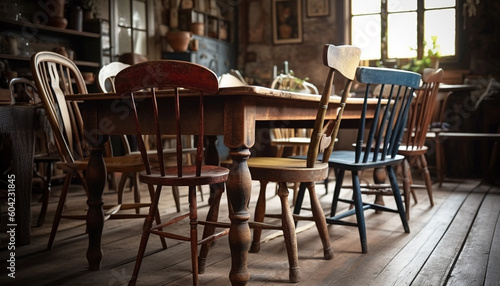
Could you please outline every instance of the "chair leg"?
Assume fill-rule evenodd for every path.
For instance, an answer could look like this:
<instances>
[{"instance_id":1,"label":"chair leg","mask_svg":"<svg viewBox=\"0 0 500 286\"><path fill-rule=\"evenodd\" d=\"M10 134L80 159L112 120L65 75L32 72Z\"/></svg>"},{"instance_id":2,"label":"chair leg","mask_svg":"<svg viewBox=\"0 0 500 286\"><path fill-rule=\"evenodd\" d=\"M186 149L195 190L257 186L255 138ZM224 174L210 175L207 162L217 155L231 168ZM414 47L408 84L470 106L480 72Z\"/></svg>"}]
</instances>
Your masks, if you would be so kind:
<instances>
[{"instance_id":1,"label":"chair leg","mask_svg":"<svg viewBox=\"0 0 500 286\"><path fill-rule=\"evenodd\" d=\"M336 175L336 183L334 193L332 200L332 202L330 214L331 217L335 216L338 202L339 197L341 188L343 183L344 173L345 175L345 170L339 170Z\"/></svg>"},{"instance_id":2,"label":"chair leg","mask_svg":"<svg viewBox=\"0 0 500 286\"><path fill-rule=\"evenodd\" d=\"M266 206L266 188L269 182L267 181L260 181L260 191L255 210L254 219L255 222L262 222L264 221ZM261 227L254 227L253 234L253 238L251 246L249 251L252 253L258 253L260 250L260 242L262 231Z\"/></svg>"},{"instance_id":3,"label":"chair leg","mask_svg":"<svg viewBox=\"0 0 500 286\"><path fill-rule=\"evenodd\" d=\"M44 184L42 200L42 205L39 216L37 222L37 226L40 227L43 225L47 210L48 206L49 196L50 198L51 185L53 169L53 162L48 162L47 166L46 175L46 179L44 180Z\"/></svg>"},{"instance_id":4,"label":"chair leg","mask_svg":"<svg viewBox=\"0 0 500 286\"><path fill-rule=\"evenodd\" d=\"M198 224L197 209L197 202L196 193L197 191L196 186L189 186L189 199L190 234L191 256L193 285L198 285L198 241L197 228Z\"/></svg>"},{"instance_id":5,"label":"chair leg","mask_svg":"<svg viewBox=\"0 0 500 286\"><path fill-rule=\"evenodd\" d=\"M412 193L415 200L415 203L417 203L416 194L415 196L414 192L411 187L412 182L411 181L411 172L409 164L406 158L402 161L402 163L403 185L404 201L406 212L406 217L409 221L410 213L410 192Z\"/></svg>"},{"instance_id":6,"label":"chair leg","mask_svg":"<svg viewBox=\"0 0 500 286\"><path fill-rule=\"evenodd\" d=\"M362 253L366 254L368 250L367 247L366 226L365 225L364 210L361 196L361 192L359 175L357 171L352 171L353 193L353 198L356 217L362 250Z\"/></svg>"},{"instance_id":7,"label":"chair leg","mask_svg":"<svg viewBox=\"0 0 500 286\"><path fill-rule=\"evenodd\" d=\"M178 213L181 212L180 201L180 197L179 190L177 186L172 186L172 192L176 208L176 210Z\"/></svg>"},{"instance_id":8,"label":"chair leg","mask_svg":"<svg viewBox=\"0 0 500 286\"><path fill-rule=\"evenodd\" d=\"M162 186L158 185L149 209L149 213L144 222L143 228L143 232L142 234L136 261L133 272L132 276L128 284L129 286L136 285L138 275L142 262L151 231L153 221L158 213L158 205L161 193Z\"/></svg>"},{"instance_id":9,"label":"chair leg","mask_svg":"<svg viewBox=\"0 0 500 286\"><path fill-rule=\"evenodd\" d=\"M153 202L155 197L154 185L148 185L148 189L150 197L150 202ZM158 208L157 209L155 219L155 221L157 225L161 225L161 221L160 214ZM165 239L163 236L159 236L161 244L163 249L167 249L167 244ZM158 228L159 231L162 231L162 228Z\"/></svg>"},{"instance_id":10,"label":"chair leg","mask_svg":"<svg viewBox=\"0 0 500 286\"><path fill-rule=\"evenodd\" d=\"M334 254L330 244L329 236L326 223L325 216L321 207L315 188L315 184L316 183L312 182L307 183L307 188L309 192L311 204L312 214L321 240L323 245L324 251L324 260L330 260L333 258Z\"/></svg>"},{"instance_id":11,"label":"chair leg","mask_svg":"<svg viewBox=\"0 0 500 286\"><path fill-rule=\"evenodd\" d=\"M128 174L124 173L122 173L119 184L118 191L118 204L120 204L120 206L123 202L124 186L125 188L126 181L128 177Z\"/></svg>"},{"instance_id":12,"label":"chair leg","mask_svg":"<svg viewBox=\"0 0 500 286\"><path fill-rule=\"evenodd\" d=\"M402 201L398 183L394 170L391 166L387 166L386 168L389 176L391 187L392 187L393 195L395 199L398 211L406 234L410 232L408 223Z\"/></svg>"},{"instance_id":13,"label":"chair leg","mask_svg":"<svg viewBox=\"0 0 500 286\"><path fill-rule=\"evenodd\" d=\"M71 183L73 172L67 172L66 175L63 186L60 196L53 223L51 232L48 243L47 248L49 250L51 249L54 241L61 218L63 209L65 204L68 190Z\"/></svg>"},{"instance_id":14,"label":"chair leg","mask_svg":"<svg viewBox=\"0 0 500 286\"><path fill-rule=\"evenodd\" d=\"M210 205L210 208L207 214L206 220L214 222L218 221L218 218L220 201L224 192L224 183L220 184L216 184L210 187L215 190L215 195ZM206 262L208 254L213 242L207 242L209 243L202 244L198 258L198 273L201 274L205 273ZM207 238L215 233L215 226L205 225L203 232L203 239Z\"/></svg>"},{"instance_id":15,"label":"chair leg","mask_svg":"<svg viewBox=\"0 0 500 286\"><path fill-rule=\"evenodd\" d=\"M422 174L427 190L431 206L434 206L433 194L432 189L432 182L428 168L427 162L424 154L421 154L421 155L417 157L417 162L418 166L422 173Z\"/></svg>"},{"instance_id":16,"label":"chair leg","mask_svg":"<svg viewBox=\"0 0 500 286\"><path fill-rule=\"evenodd\" d=\"M129 174L131 180L130 184L133 186L134 198L134 202L136 203L140 203L141 201L140 193L138 183L139 181L137 172ZM140 213L140 207L136 208L136 212L137 214Z\"/></svg>"},{"instance_id":17,"label":"chair leg","mask_svg":"<svg viewBox=\"0 0 500 286\"><path fill-rule=\"evenodd\" d=\"M282 225L289 263L289 279L291 283L295 283L300 281L300 276L298 262L298 253L296 236L294 223L292 214L290 210L288 199L289 192L286 181L279 183L278 195L279 195L281 203L282 221Z\"/></svg>"},{"instance_id":18,"label":"chair leg","mask_svg":"<svg viewBox=\"0 0 500 286\"><path fill-rule=\"evenodd\" d=\"M305 183L300 183L299 189L297 194L297 198L294 206L294 210L293 214L295 215L299 215L301 210L302 205L305 193L306 187ZM297 224L296 225L297 227Z\"/></svg>"}]
</instances>

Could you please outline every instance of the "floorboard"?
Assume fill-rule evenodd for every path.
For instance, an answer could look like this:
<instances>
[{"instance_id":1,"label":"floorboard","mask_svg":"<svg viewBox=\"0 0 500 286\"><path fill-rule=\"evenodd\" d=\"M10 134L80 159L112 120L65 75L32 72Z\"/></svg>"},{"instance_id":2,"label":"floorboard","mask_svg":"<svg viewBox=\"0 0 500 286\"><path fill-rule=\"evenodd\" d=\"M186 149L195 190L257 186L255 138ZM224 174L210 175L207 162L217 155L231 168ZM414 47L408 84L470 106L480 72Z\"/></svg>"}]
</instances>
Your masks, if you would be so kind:
<instances>
[{"instance_id":1,"label":"floorboard","mask_svg":"<svg viewBox=\"0 0 500 286\"><path fill-rule=\"evenodd\" d=\"M425 190L417 191L418 203L412 200L411 207L410 233L404 233L399 216L394 213L377 214L373 211L365 212L369 253L362 255L357 228L337 225L328 225L331 244L335 255L332 260L324 260L322 246L313 223L306 221L299 222L297 229L301 282L291 285L500 285L500 188L472 180L447 181L440 187L433 185L435 206L431 207ZM135 263L143 219L106 221L102 239L103 259L100 271L88 271L85 255L88 242L84 221L62 220L52 251L45 250L59 193L60 187L55 185L50 201L49 209L44 226L32 228L32 244L16 248L16 279L8 278L6 267L0 268L0 285L127 285ZM157 237L151 236L137 285L191 285L191 266L188 243L167 240L169 249L163 250ZM261 252L248 254L248 265L251 275L248 285L288 285L288 261L282 235L278 231L266 230L262 234ZM227 238L222 238L214 244L208 256L206 273L200 275L200 285L229 285L228 277L231 261ZM66 211L85 212L85 196L80 187L73 186L69 196ZM165 190L161 203L160 211L163 220L177 215L169 191ZM324 185L318 185L317 189L323 209L329 213L332 193L324 194ZM5 262L11 252L6 249L5 230L0 235L1 242L0 259ZM270 190L266 203L270 209L279 209L279 198ZM258 191L258 182L254 182L249 208L252 217ZM224 195L221 204L220 220L227 221L227 201ZM203 219L208 209L207 202L199 202L199 217ZM113 190L105 190L104 197L107 203L117 199ZM33 221L37 218L39 207L38 198L33 197ZM187 195L181 191L182 211L188 211ZM384 197L387 206L395 206L392 197ZM342 189L341 197L350 197L350 190ZM369 181L373 174L368 173L363 176L363 181ZM187 230L187 224L176 226L176 230ZM374 196L364 195L364 200L373 202ZM143 201L148 197L145 187L142 191ZM328 189L333 190L335 181L331 181ZM126 199L131 200L131 193L126 191ZM204 189L204 197L208 199L208 189ZM307 194L303 205L309 203ZM304 209L302 214L306 215L311 212ZM339 211L349 206L343 205Z\"/></svg>"}]
</instances>

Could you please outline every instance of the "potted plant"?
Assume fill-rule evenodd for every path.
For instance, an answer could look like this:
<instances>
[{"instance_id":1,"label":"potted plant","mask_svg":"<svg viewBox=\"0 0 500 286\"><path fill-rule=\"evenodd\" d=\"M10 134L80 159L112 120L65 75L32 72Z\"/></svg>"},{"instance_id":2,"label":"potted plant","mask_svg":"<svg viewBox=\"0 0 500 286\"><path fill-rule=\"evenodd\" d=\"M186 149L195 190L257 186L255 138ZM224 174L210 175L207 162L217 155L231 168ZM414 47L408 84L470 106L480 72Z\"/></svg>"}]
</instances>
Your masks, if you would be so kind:
<instances>
[{"instance_id":1,"label":"potted plant","mask_svg":"<svg viewBox=\"0 0 500 286\"><path fill-rule=\"evenodd\" d=\"M432 47L427 49L426 53L423 56L421 60L413 59L408 64L403 66L402 69L420 73L422 73L425 68L430 68L437 69L439 66L439 60L441 56L440 53L440 47L437 43L437 36L431 36L432 43Z\"/></svg>"}]
</instances>

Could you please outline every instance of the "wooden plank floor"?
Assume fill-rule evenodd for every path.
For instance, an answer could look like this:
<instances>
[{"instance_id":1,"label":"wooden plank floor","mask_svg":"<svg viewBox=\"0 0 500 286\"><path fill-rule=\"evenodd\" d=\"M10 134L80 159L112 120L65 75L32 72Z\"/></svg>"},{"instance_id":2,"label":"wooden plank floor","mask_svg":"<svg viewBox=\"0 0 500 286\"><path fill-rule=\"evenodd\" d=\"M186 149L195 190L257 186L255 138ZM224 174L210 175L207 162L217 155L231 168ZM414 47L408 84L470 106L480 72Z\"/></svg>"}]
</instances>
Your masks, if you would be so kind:
<instances>
[{"instance_id":1,"label":"wooden plank floor","mask_svg":"<svg viewBox=\"0 0 500 286\"><path fill-rule=\"evenodd\" d=\"M366 211L368 243L368 254L361 254L357 229L349 226L329 225L330 238L335 254L334 260L326 261L322 259L322 247L315 228L311 223L301 222L298 227L299 264L301 273L301 282L296 285L500 285L500 190L497 186L484 185L475 179L452 182L445 182L441 188L434 184L435 207L431 207L425 191L418 191L418 204L412 201L410 227L411 233L404 233L398 215L391 213L376 214L372 211ZM56 185L52 195L48 213L44 227L32 227L32 244L15 249L16 265L15 280L7 276L6 262L10 252L6 248L6 232L3 228L0 234L2 240L0 278L0 285L126 285L132 271L141 233L142 219L106 221L102 242L104 257L100 271L88 272L85 254L88 242L83 221L62 220L53 249L49 251L45 250L60 187ZM162 252L158 238L152 236L140 273L138 285L191 285L189 247L187 243L168 241L169 249ZM265 231L260 253L248 255L248 266L252 274L248 285L279 285L288 284L288 264L283 239L273 231ZM200 275L200 285L229 285L228 275L231 263L227 237L217 240L209 255L206 274ZM85 211L85 197L81 189L77 186L72 189L65 211ZM170 191L165 191L162 202L162 218L176 216ZM324 195L324 185L317 186L325 212L329 210L332 193ZM199 201L199 214L202 218L207 210L208 189L204 189L205 202ZM227 204L224 196L221 208L220 220L227 220ZM269 192L268 207L279 207L278 199ZM33 201L33 221L37 218L39 207L35 195ZM113 191L105 191L105 202L117 199ZM255 183L250 209L254 207L259 184ZM183 196L183 211L187 210L187 198ZM386 205L393 205L391 197L385 197ZM142 193L144 201L147 197L145 188ZM343 195L350 195L345 189ZM329 184L332 191L334 182ZM372 174L365 174L366 179Z\"/></svg>"}]
</instances>

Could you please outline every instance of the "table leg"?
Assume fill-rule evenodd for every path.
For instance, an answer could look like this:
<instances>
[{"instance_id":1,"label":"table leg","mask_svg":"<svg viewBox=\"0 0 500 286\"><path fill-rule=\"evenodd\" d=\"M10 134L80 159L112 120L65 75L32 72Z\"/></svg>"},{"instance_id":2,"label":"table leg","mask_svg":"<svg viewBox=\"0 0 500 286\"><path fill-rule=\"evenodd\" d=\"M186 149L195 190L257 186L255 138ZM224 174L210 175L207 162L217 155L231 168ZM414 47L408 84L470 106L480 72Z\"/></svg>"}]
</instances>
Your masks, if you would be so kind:
<instances>
[{"instance_id":1,"label":"table leg","mask_svg":"<svg viewBox=\"0 0 500 286\"><path fill-rule=\"evenodd\" d=\"M247 257L250 245L251 237L248 222L250 216L248 212L248 204L250 199L252 182L250 172L248 168L247 162L250 152L248 148L243 148L239 149L231 149L230 154L233 164L230 171L227 183L227 194L229 202L229 217L231 221L231 225L229 233L229 242L230 246L232 263L229 277L232 285L245 285L250 277L247 267Z\"/></svg>"},{"instance_id":2,"label":"table leg","mask_svg":"<svg viewBox=\"0 0 500 286\"><path fill-rule=\"evenodd\" d=\"M87 214L87 228L89 240L89 243L87 251L87 258L89 266L89 270L94 271L99 270L102 258L101 239L104 224L103 201L102 196L106 181L106 169L103 157L104 147L101 145L92 147L86 174L86 179L89 193L87 203L89 208Z\"/></svg>"}]
</instances>

